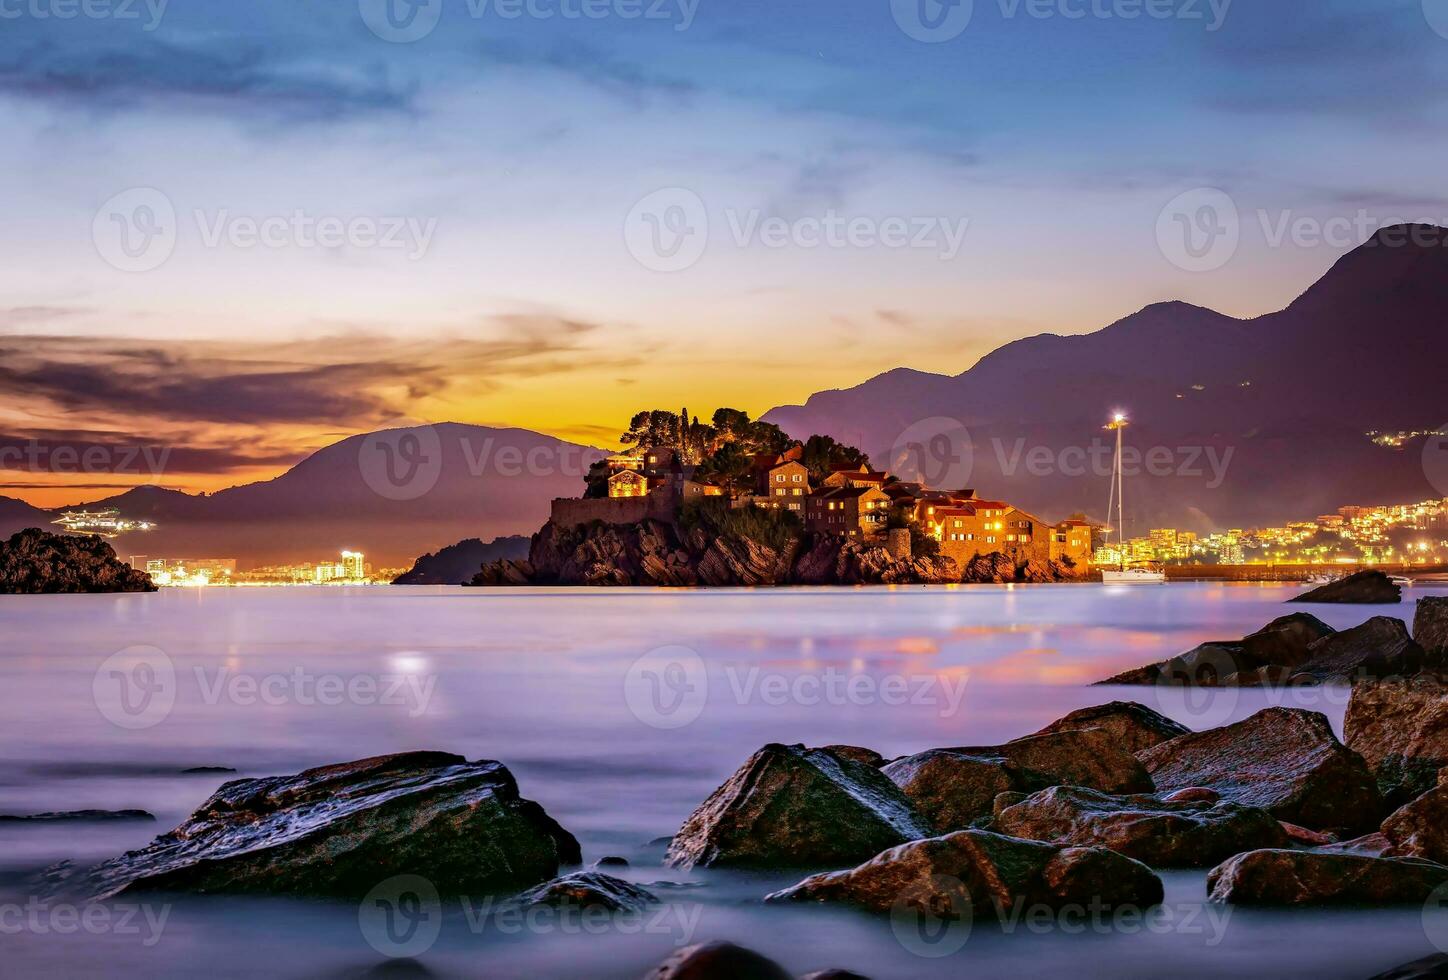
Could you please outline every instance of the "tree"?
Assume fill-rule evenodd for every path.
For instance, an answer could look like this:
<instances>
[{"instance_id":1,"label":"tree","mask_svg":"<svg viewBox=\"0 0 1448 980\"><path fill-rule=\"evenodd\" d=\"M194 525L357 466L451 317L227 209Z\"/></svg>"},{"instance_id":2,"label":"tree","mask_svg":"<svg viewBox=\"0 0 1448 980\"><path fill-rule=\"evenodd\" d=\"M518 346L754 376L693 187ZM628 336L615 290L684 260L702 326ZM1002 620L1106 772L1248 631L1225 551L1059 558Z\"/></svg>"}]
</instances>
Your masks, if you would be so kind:
<instances>
[{"instance_id":1,"label":"tree","mask_svg":"<svg viewBox=\"0 0 1448 980\"><path fill-rule=\"evenodd\" d=\"M699 475L711 479L724 490L732 498L736 498L750 488L753 474L751 458L739 448L738 444L730 442L723 446L699 466Z\"/></svg>"},{"instance_id":2,"label":"tree","mask_svg":"<svg viewBox=\"0 0 1448 980\"><path fill-rule=\"evenodd\" d=\"M802 461L809 470L813 482L819 483L832 472L835 466L846 465L854 467L869 466L868 457L855 447L841 444L828 435L812 435L804 444Z\"/></svg>"}]
</instances>

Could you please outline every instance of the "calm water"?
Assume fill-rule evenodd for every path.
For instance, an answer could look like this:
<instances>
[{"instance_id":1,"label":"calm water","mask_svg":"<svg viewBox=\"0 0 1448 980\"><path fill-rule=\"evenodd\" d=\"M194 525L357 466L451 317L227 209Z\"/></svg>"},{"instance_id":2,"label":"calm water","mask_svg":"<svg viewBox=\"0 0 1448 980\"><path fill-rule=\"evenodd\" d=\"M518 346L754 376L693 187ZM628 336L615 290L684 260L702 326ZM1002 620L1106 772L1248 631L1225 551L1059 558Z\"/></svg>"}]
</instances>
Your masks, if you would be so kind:
<instances>
[{"instance_id":1,"label":"calm water","mask_svg":"<svg viewBox=\"0 0 1448 980\"><path fill-rule=\"evenodd\" d=\"M890 757L936 746L991 743L1029 733L1072 709L1122 696L1139 699L1198 729L1241 718L1269 703L1264 691L1195 704L1147 690L1091 689L1088 682L1211 639L1239 637L1285 612L1290 587L1176 584L1157 588L1070 586L744 591L368 589L177 590L142 596L0 597L0 813L141 807L157 814L158 824L0 825L0 976L339 976L426 970L445 977L638 976L679 944L728 937L760 949L799 973L839 965L881 978L924 976L1244 976L1363 977L1434 951L1420 909L1303 914L1202 908L1204 873L1169 873L1167 908L1149 927L1086 929L1080 934L978 925L953 957L923 958L895 937L889 922L822 908L762 907L758 896L799 877L664 872L649 841L666 835L755 749L768 741L865 744ZM23 916L33 872L66 857L86 864L141 845L182 819L229 775L181 775L190 766L228 766L250 776L423 747L506 762L524 790L580 839L587 863L610 853L630 858L629 879L685 886L656 889L667 905L646 921L600 929L556 922L478 924L478 907L450 907L436 941L413 961L390 962L366 938L356 905L284 900L175 899L78 926L49 905ZM1380 613L1412 619L1408 601L1399 607L1314 607L1313 612L1340 628ZM113 669L175 692L123 704ZM1345 694L1309 691L1291 704L1323 710L1340 727Z\"/></svg>"}]
</instances>

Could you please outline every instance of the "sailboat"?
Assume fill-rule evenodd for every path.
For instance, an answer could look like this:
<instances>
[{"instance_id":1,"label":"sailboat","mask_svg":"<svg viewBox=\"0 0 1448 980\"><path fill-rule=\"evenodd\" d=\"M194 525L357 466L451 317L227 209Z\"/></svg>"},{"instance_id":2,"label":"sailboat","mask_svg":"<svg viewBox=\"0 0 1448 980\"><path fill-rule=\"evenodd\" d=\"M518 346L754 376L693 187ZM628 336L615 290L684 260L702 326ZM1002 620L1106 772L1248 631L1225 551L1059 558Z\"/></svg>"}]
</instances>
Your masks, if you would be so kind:
<instances>
[{"instance_id":1,"label":"sailboat","mask_svg":"<svg viewBox=\"0 0 1448 980\"><path fill-rule=\"evenodd\" d=\"M1166 576L1163 570L1150 564L1126 565L1126 552L1123 493L1124 487L1122 464L1123 433L1129 422L1125 414L1117 413L1105 428L1116 432L1116 448L1112 476L1112 487L1107 510L1108 520L1113 501L1117 509L1117 540L1121 567L1117 570L1102 569L1102 579L1105 584L1160 584L1166 582Z\"/></svg>"}]
</instances>

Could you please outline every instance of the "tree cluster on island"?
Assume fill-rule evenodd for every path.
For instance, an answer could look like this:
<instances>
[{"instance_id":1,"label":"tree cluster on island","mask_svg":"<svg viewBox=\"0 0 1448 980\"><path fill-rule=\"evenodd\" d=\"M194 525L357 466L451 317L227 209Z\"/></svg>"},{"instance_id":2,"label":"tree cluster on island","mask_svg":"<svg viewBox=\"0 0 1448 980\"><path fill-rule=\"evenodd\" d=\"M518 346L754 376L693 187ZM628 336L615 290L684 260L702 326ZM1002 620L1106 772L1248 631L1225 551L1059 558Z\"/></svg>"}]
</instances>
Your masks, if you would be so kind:
<instances>
[{"instance_id":1,"label":"tree cluster on island","mask_svg":"<svg viewBox=\"0 0 1448 980\"><path fill-rule=\"evenodd\" d=\"M822 481L838 466L869 466L869 457L858 448L837 442L829 436L813 435L804 441L794 440L775 424L751 419L747 412L729 407L716 410L707 424L685 407L676 413L669 410L647 410L636 413L618 440L622 446L640 450L673 449L682 464L696 467L693 479L717 485L732 497L748 492L754 483L754 458L763 455L777 456L798 445L801 449L800 462L808 468L812 481ZM610 472L607 460L594 463L586 476L588 498L600 498L608 496L607 482Z\"/></svg>"}]
</instances>

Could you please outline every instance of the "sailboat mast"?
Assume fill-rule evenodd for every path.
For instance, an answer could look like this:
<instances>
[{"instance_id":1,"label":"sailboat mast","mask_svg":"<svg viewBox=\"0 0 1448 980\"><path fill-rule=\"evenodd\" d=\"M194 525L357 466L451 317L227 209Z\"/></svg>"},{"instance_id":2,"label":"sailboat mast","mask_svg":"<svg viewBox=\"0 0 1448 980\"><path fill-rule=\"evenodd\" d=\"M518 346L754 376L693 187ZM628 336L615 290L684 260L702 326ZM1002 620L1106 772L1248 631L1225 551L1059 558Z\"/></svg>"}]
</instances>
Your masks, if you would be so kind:
<instances>
[{"instance_id":1,"label":"sailboat mast","mask_svg":"<svg viewBox=\"0 0 1448 980\"><path fill-rule=\"evenodd\" d=\"M1116 466L1117 499L1118 507L1118 551L1120 560L1121 570L1125 572L1126 560L1124 532L1124 472L1122 466L1123 432L1124 421L1117 429Z\"/></svg>"}]
</instances>

